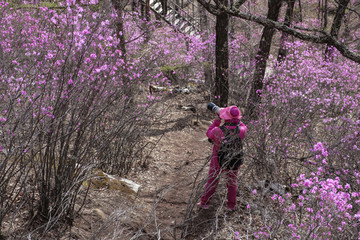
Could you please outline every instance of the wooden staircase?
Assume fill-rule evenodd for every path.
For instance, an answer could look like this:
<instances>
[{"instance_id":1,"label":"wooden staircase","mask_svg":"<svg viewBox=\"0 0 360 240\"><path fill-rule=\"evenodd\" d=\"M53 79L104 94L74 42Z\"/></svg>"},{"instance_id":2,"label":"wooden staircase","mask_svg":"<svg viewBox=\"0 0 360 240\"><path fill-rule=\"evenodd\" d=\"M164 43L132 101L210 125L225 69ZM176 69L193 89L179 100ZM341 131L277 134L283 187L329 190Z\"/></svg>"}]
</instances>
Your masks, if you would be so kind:
<instances>
[{"instance_id":1,"label":"wooden staircase","mask_svg":"<svg viewBox=\"0 0 360 240\"><path fill-rule=\"evenodd\" d=\"M194 3L190 1L186 2L188 3L182 7L177 4L172 0L167 0L167 11L164 15L163 12L162 5L160 0L150 0L150 9L163 19L166 22L177 30L187 35L194 36L200 36L200 20L196 17L195 10L196 12L196 7ZM191 7L192 15L189 10L185 9Z\"/></svg>"}]
</instances>

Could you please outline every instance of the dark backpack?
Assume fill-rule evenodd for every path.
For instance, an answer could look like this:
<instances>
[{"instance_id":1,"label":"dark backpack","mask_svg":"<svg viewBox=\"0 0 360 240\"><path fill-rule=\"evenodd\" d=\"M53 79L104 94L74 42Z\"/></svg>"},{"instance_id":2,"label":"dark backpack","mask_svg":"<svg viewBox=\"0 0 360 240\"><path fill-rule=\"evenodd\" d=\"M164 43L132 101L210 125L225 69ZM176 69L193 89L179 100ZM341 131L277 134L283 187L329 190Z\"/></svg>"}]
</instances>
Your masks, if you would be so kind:
<instances>
[{"instance_id":1,"label":"dark backpack","mask_svg":"<svg viewBox=\"0 0 360 240\"><path fill-rule=\"evenodd\" d=\"M224 138L220 146L218 153L218 161L220 166L224 169L235 170L239 168L243 163L243 148L242 141L239 135L240 129L238 124L237 127L233 129L229 129L224 126L220 126L220 128L223 132L224 134Z\"/></svg>"}]
</instances>

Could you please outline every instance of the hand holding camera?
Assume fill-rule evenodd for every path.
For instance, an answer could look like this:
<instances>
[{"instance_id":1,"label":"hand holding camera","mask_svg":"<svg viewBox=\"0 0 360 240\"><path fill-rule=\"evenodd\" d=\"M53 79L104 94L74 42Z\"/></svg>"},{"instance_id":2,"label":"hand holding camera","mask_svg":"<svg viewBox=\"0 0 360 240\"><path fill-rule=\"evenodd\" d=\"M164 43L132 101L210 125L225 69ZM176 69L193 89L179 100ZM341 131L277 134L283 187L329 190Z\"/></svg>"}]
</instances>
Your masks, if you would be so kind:
<instances>
[{"instance_id":1,"label":"hand holding camera","mask_svg":"<svg viewBox=\"0 0 360 240\"><path fill-rule=\"evenodd\" d=\"M217 106L217 105L212 102L211 102L207 105L207 109L217 114L220 114L220 107Z\"/></svg>"},{"instance_id":2,"label":"hand holding camera","mask_svg":"<svg viewBox=\"0 0 360 240\"><path fill-rule=\"evenodd\" d=\"M217 105L212 102L211 102L207 105L207 109L211 111L216 114L216 119L221 120L220 116L219 118L220 112L220 110L221 108L217 106Z\"/></svg>"}]
</instances>

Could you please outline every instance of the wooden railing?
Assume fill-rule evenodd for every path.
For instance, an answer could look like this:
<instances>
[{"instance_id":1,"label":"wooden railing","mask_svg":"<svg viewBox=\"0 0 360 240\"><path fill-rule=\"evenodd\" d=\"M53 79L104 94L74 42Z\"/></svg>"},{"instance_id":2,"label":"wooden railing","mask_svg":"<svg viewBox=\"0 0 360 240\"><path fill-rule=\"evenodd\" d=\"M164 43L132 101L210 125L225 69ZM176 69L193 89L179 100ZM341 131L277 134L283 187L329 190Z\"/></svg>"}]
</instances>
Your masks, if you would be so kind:
<instances>
[{"instance_id":1,"label":"wooden railing","mask_svg":"<svg viewBox=\"0 0 360 240\"><path fill-rule=\"evenodd\" d=\"M191 36L200 34L200 19L197 12L197 6L193 0L183 1L185 0L167 0L167 10L165 14L163 10L161 0L150 0L150 9L156 14L162 18L162 19L182 33L187 34ZM141 0L144 2L145 4L145 0Z\"/></svg>"}]
</instances>

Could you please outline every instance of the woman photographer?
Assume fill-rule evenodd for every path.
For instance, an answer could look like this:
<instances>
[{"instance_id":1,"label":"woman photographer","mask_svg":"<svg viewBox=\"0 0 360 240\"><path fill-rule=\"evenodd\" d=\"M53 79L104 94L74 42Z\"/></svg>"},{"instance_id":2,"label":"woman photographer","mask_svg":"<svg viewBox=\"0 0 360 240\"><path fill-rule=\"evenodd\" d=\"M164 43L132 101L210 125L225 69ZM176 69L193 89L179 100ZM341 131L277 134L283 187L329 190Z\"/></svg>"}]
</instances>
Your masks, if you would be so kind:
<instances>
[{"instance_id":1,"label":"woman photographer","mask_svg":"<svg viewBox=\"0 0 360 240\"><path fill-rule=\"evenodd\" d=\"M216 117L213 122L209 127L206 134L209 139L213 142L213 148L208 177L207 182L205 187L205 191L202 196L200 202L196 203L199 207L207 209L209 206L210 200L216 189L218 184L220 175L225 173L227 180L227 209L231 211L235 209L236 204L237 182L237 174L239 168L233 169L228 169L220 166L218 159L218 153L221 145L225 136L223 129L234 132L236 130L241 140L244 139L247 131L247 127L240 120L241 116L241 112L236 106L232 106L225 108L220 109L212 103L207 107L216 113ZM220 127L222 120L224 120L224 124Z\"/></svg>"}]
</instances>

